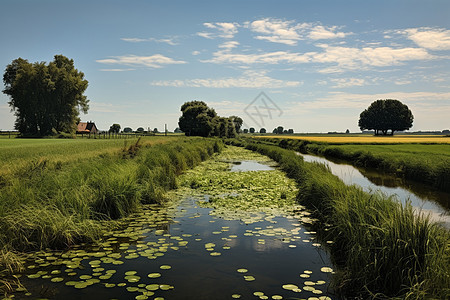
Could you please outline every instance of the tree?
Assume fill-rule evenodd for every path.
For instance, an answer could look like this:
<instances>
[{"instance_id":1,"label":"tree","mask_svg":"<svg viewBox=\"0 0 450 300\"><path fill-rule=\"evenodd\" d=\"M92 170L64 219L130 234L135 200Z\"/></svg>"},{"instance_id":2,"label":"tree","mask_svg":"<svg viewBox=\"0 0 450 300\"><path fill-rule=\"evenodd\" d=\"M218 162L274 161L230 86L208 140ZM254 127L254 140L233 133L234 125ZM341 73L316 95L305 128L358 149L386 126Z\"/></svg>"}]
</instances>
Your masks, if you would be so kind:
<instances>
[{"instance_id":1,"label":"tree","mask_svg":"<svg viewBox=\"0 0 450 300\"><path fill-rule=\"evenodd\" d=\"M389 129L391 131L391 135L393 135L395 131L401 131L406 130L412 127L413 117L411 110L404 104L398 100L390 99L384 100L376 100L365 110L360 114L360 118L358 124L362 131L366 129L375 131L375 135L379 135L381 131L382 135L387 135Z\"/></svg>"},{"instance_id":2,"label":"tree","mask_svg":"<svg viewBox=\"0 0 450 300\"><path fill-rule=\"evenodd\" d=\"M212 135L213 131L216 127L217 119L216 121L217 115L214 109L210 109L205 102L201 101L191 101L183 104L181 108L182 115L179 119L178 123L181 130L188 136L202 136L206 137Z\"/></svg>"},{"instance_id":3,"label":"tree","mask_svg":"<svg viewBox=\"0 0 450 300\"><path fill-rule=\"evenodd\" d=\"M348 134L350 133L350 130L348 128L345 133Z\"/></svg>"},{"instance_id":4,"label":"tree","mask_svg":"<svg viewBox=\"0 0 450 300\"><path fill-rule=\"evenodd\" d=\"M278 133L278 129L276 128L274 128L274 131L273 129L272 133L277 134Z\"/></svg>"},{"instance_id":5,"label":"tree","mask_svg":"<svg viewBox=\"0 0 450 300\"><path fill-rule=\"evenodd\" d=\"M278 126L277 128L277 132L275 133L282 134L283 134L283 129L285 129L281 126Z\"/></svg>"},{"instance_id":6,"label":"tree","mask_svg":"<svg viewBox=\"0 0 450 300\"><path fill-rule=\"evenodd\" d=\"M294 132L294 130L292 129L288 129L288 133L287 131L288 134L293 134Z\"/></svg>"},{"instance_id":7,"label":"tree","mask_svg":"<svg viewBox=\"0 0 450 300\"><path fill-rule=\"evenodd\" d=\"M15 59L6 67L3 79L5 88L2 92L10 97L9 105L14 112L16 117L15 127L22 135L30 135L43 136L61 132L75 132L77 120L79 121L79 112L87 113L89 100L83 95L88 86L88 81L84 79L84 74L74 68L74 61L62 55L55 55L53 61L47 64L43 62L30 63L26 60L21 58Z\"/></svg>"},{"instance_id":8,"label":"tree","mask_svg":"<svg viewBox=\"0 0 450 300\"><path fill-rule=\"evenodd\" d=\"M159 133L158 129L156 128L154 128L153 131L153 133Z\"/></svg>"},{"instance_id":9,"label":"tree","mask_svg":"<svg viewBox=\"0 0 450 300\"><path fill-rule=\"evenodd\" d=\"M137 128L136 132L141 133L143 133L145 131L143 127L138 127L140 128Z\"/></svg>"},{"instance_id":10,"label":"tree","mask_svg":"<svg viewBox=\"0 0 450 300\"><path fill-rule=\"evenodd\" d=\"M249 130L250 133L255 133L255 128L251 127Z\"/></svg>"},{"instance_id":11,"label":"tree","mask_svg":"<svg viewBox=\"0 0 450 300\"><path fill-rule=\"evenodd\" d=\"M265 128L261 128L259 132L262 133L266 133L266 129Z\"/></svg>"},{"instance_id":12,"label":"tree","mask_svg":"<svg viewBox=\"0 0 450 300\"><path fill-rule=\"evenodd\" d=\"M124 133L129 133L133 132L132 128L128 127L125 127L123 130Z\"/></svg>"},{"instance_id":13,"label":"tree","mask_svg":"<svg viewBox=\"0 0 450 300\"><path fill-rule=\"evenodd\" d=\"M243 131L244 133L248 133L250 131L248 129L244 129Z\"/></svg>"},{"instance_id":14,"label":"tree","mask_svg":"<svg viewBox=\"0 0 450 300\"><path fill-rule=\"evenodd\" d=\"M242 118L241 118L237 116L230 116L229 119L231 119L234 125L235 129L235 130L237 134L241 132L241 127L243 123L243 122Z\"/></svg>"},{"instance_id":15,"label":"tree","mask_svg":"<svg viewBox=\"0 0 450 300\"><path fill-rule=\"evenodd\" d=\"M120 124L118 124L114 123L114 124L110 126L109 132L114 133L119 133L121 128Z\"/></svg>"}]
</instances>

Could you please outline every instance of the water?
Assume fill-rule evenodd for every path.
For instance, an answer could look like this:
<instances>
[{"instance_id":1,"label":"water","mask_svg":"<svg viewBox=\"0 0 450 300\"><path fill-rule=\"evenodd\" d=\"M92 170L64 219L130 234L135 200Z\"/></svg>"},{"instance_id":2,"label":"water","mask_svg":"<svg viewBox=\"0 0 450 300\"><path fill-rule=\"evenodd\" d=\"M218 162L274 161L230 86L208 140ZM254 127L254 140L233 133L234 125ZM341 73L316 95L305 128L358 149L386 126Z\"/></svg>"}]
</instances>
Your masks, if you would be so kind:
<instances>
[{"instance_id":1,"label":"water","mask_svg":"<svg viewBox=\"0 0 450 300\"><path fill-rule=\"evenodd\" d=\"M267 171L274 170L274 168L273 167L266 164L263 164L259 162L252 160L245 160L241 161L238 161L232 162L232 166L230 170L232 172L237 172L256 171Z\"/></svg>"},{"instance_id":2,"label":"water","mask_svg":"<svg viewBox=\"0 0 450 300\"><path fill-rule=\"evenodd\" d=\"M315 238L315 233L308 230L309 223L308 212L299 206L285 209L268 208L250 212L243 216L233 210L215 214L212 208L202 207L201 203L209 203L210 195L199 196L185 195L178 201L167 207L152 205L146 206L142 212L125 219L123 228L107 235L104 241L97 245L81 245L67 252L41 252L30 257L27 270L20 279L32 295L28 297L16 292L16 299L26 299L42 297L53 299L153 299L158 296L167 299L230 299L239 295L243 299L257 299L254 293L259 292L270 299L276 294L285 298L305 298L325 296L335 299L330 288L331 274L321 268L332 266L327 253ZM267 171L268 165L254 161L242 161L231 165L233 171L246 172L261 168ZM302 289L296 291L283 288L286 284L293 284ZM161 277L151 278L147 275L160 272ZM259 172L249 172L250 176L256 177ZM27 276L36 277L39 272L46 272L33 279ZM235 175L246 176L242 172ZM164 269L160 266L171 266Z\"/></svg>"},{"instance_id":3,"label":"water","mask_svg":"<svg viewBox=\"0 0 450 300\"><path fill-rule=\"evenodd\" d=\"M312 155L300 154L306 162L316 162L328 165L332 173L337 176L345 183L349 185L355 184L362 187L365 191L370 192L380 191L388 196L393 195L397 196L399 200L404 204L408 201L418 210L430 215L433 220L440 222L446 227L450 229L450 194L435 190L427 185L404 180L395 176L378 172L374 170L370 170L360 169L338 160L331 161L322 157Z\"/></svg>"}]
</instances>

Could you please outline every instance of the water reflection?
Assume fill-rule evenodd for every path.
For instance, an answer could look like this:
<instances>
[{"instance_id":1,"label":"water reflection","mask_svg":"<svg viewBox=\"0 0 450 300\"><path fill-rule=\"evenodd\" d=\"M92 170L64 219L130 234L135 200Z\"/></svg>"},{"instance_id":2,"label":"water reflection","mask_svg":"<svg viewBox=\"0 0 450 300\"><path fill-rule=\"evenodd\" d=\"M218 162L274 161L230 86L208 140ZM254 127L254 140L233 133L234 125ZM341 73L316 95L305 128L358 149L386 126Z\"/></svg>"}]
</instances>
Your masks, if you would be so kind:
<instances>
[{"instance_id":1,"label":"water reflection","mask_svg":"<svg viewBox=\"0 0 450 300\"><path fill-rule=\"evenodd\" d=\"M232 165L230 171L233 172L237 172L256 171L267 171L274 170L274 168L270 166L256 161L250 160L245 160L241 161L236 161L232 162Z\"/></svg>"},{"instance_id":2,"label":"water reflection","mask_svg":"<svg viewBox=\"0 0 450 300\"><path fill-rule=\"evenodd\" d=\"M391 175L381 173L374 170L363 169L359 169L342 161L336 160L332 160L317 156L297 153L307 162L316 162L328 165L332 173L340 178L345 184L350 185L355 184L362 187L366 191L371 192L380 191L387 195L395 195L403 203L410 201L413 206L426 213L430 213L432 219L443 223L445 227L450 228L450 215L449 211L450 201L450 194L436 190L423 184L417 183L413 183Z\"/></svg>"}]
</instances>

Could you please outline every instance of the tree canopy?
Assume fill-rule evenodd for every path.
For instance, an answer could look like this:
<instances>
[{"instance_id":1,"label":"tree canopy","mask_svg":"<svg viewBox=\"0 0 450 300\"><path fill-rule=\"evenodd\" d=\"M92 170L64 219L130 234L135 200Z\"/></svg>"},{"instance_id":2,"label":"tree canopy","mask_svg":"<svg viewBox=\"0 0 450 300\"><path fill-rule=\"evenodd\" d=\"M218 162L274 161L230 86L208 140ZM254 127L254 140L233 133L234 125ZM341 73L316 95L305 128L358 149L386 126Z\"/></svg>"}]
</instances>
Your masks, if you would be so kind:
<instances>
[{"instance_id":1,"label":"tree canopy","mask_svg":"<svg viewBox=\"0 0 450 300\"><path fill-rule=\"evenodd\" d=\"M201 136L205 137L212 136L226 137L230 138L235 137L237 132L239 132L243 122L241 118L236 116L224 117L218 116L214 109L208 107L206 103L202 101L191 101L183 104L181 108L182 115L179 119L179 128L188 136Z\"/></svg>"},{"instance_id":2,"label":"tree canopy","mask_svg":"<svg viewBox=\"0 0 450 300\"><path fill-rule=\"evenodd\" d=\"M411 128L413 123L413 115L407 106L398 100L390 99L384 100L376 100L365 110L360 114L360 118L358 124L361 130L374 130L376 135L382 134L387 135L390 129L393 136L394 131L402 131Z\"/></svg>"},{"instance_id":3,"label":"tree canopy","mask_svg":"<svg viewBox=\"0 0 450 300\"><path fill-rule=\"evenodd\" d=\"M115 123L111 125L109 131L110 132L115 133L119 133L121 128L120 124Z\"/></svg>"},{"instance_id":4,"label":"tree canopy","mask_svg":"<svg viewBox=\"0 0 450 300\"><path fill-rule=\"evenodd\" d=\"M10 97L9 105L16 115L15 128L23 135L43 136L61 132L74 132L78 121L80 112L87 113L89 100L83 95L88 86L88 81L84 79L84 74L74 68L74 61L62 55L55 55L53 61L47 64L43 62L30 63L26 60L21 58L15 59L6 67L3 79L5 88L2 92Z\"/></svg>"}]
</instances>

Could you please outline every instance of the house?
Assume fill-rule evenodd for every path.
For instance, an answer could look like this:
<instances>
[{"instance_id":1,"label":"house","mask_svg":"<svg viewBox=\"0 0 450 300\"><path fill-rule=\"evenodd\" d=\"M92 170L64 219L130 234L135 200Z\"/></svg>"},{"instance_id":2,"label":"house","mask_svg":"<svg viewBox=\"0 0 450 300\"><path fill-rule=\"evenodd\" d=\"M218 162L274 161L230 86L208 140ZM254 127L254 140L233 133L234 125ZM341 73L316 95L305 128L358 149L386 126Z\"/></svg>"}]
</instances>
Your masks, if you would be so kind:
<instances>
[{"instance_id":1,"label":"house","mask_svg":"<svg viewBox=\"0 0 450 300\"><path fill-rule=\"evenodd\" d=\"M80 122L77 124L77 128L76 133L79 134L87 134L92 133L94 134L99 132L94 122Z\"/></svg>"}]
</instances>

